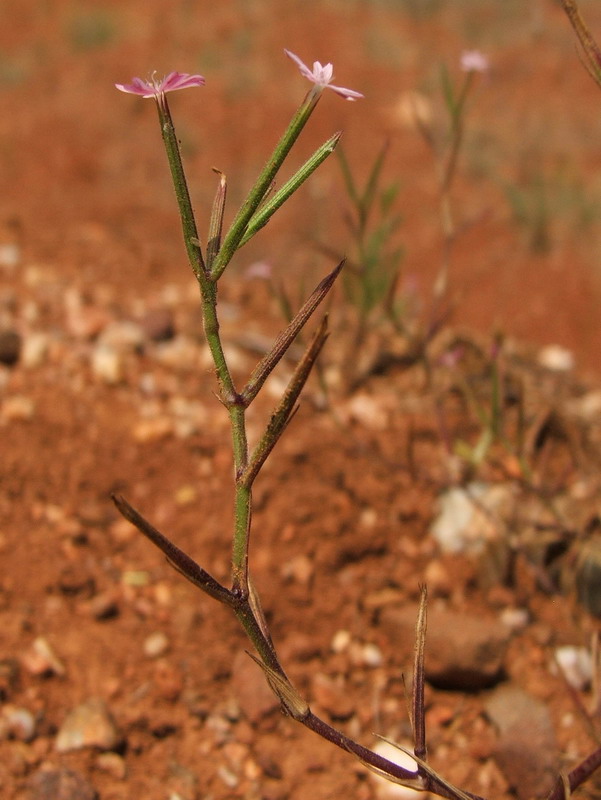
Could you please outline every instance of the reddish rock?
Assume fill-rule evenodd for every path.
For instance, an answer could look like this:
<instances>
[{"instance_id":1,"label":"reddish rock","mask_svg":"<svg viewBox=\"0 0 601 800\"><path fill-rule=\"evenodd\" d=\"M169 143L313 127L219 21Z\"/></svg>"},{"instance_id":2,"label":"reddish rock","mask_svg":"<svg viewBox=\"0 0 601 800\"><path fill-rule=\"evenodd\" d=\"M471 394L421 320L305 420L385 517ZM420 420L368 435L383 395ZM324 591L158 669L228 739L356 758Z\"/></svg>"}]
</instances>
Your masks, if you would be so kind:
<instances>
[{"instance_id":1,"label":"reddish rock","mask_svg":"<svg viewBox=\"0 0 601 800\"><path fill-rule=\"evenodd\" d=\"M495 618L487 619L444 609L434 609L428 610L428 621L426 637L425 662L426 679L433 685L445 689L475 691L495 685L503 677L503 663L511 633ZM383 610L380 622L382 628L392 642L402 641L404 649L409 651L415 640L415 624L417 617L417 606L402 608L387 608Z\"/></svg>"}]
</instances>

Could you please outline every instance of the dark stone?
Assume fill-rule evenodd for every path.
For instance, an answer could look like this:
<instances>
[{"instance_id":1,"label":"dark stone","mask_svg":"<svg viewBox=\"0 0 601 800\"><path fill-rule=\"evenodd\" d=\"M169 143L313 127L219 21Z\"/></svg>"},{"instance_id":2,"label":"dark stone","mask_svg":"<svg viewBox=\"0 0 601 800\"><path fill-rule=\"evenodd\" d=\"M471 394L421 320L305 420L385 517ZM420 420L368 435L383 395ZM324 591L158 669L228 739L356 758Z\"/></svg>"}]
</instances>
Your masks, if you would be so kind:
<instances>
[{"instance_id":1,"label":"dark stone","mask_svg":"<svg viewBox=\"0 0 601 800\"><path fill-rule=\"evenodd\" d=\"M8 366L12 366L18 362L21 349L21 337L15 330L8 330L0 331L0 363L4 364Z\"/></svg>"}]
</instances>

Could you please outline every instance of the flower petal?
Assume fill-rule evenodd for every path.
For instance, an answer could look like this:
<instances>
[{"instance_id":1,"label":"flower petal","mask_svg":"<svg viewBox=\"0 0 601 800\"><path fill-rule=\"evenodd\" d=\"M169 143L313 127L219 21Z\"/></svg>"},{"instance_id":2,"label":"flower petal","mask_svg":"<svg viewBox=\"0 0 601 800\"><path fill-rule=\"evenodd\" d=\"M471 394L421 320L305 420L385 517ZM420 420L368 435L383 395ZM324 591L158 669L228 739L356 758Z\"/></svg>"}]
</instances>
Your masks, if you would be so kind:
<instances>
[{"instance_id":1,"label":"flower petal","mask_svg":"<svg viewBox=\"0 0 601 800\"><path fill-rule=\"evenodd\" d=\"M296 63L302 75L321 89L330 88L338 94L349 100L354 100L365 97L362 93L349 89L332 85L331 81L333 78L333 66L331 62L323 65L318 61L313 62L313 70L311 71L300 58L290 51L286 49L284 51L287 56Z\"/></svg>"},{"instance_id":2,"label":"flower petal","mask_svg":"<svg viewBox=\"0 0 601 800\"><path fill-rule=\"evenodd\" d=\"M145 81L138 77L134 77L130 84L115 84L116 88L121 91L138 95L145 98L158 97L164 93L181 89L204 85L205 81L204 77L200 75L191 75L186 73L172 72L159 81L154 76L154 72L151 80Z\"/></svg>"},{"instance_id":3,"label":"flower petal","mask_svg":"<svg viewBox=\"0 0 601 800\"><path fill-rule=\"evenodd\" d=\"M203 86L206 82L203 76L197 74L193 75L185 73L171 72L160 82L159 87L162 92L174 91L180 89L189 88L197 86Z\"/></svg>"},{"instance_id":4,"label":"flower petal","mask_svg":"<svg viewBox=\"0 0 601 800\"><path fill-rule=\"evenodd\" d=\"M285 54L292 60L296 63L302 75L314 83L314 76L310 69L304 64L300 58L290 51L286 49L284 49Z\"/></svg>"},{"instance_id":5,"label":"flower petal","mask_svg":"<svg viewBox=\"0 0 601 800\"><path fill-rule=\"evenodd\" d=\"M480 51L476 50L471 50L469 51L464 51L461 55L460 63L463 71L470 72L479 72L484 73L491 67L487 56Z\"/></svg>"},{"instance_id":6,"label":"flower petal","mask_svg":"<svg viewBox=\"0 0 601 800\"><path fill-rule=\"evenodd\" d=\"M154 92L154 87L148 82L144 81L140 78L134 77L130 84L115 84L115 87L119 90L123 92L135 94L143 96L148 96L149 91L151 97Z\"/></svg>"},{"instance_id":7,"label":"flower petal","mask_svg":"<svg viewBox=\"0 0 601 800\"><path fill-rule=\"evenodd\" d=\"M364 98L364 94L350 89L329 84L328 87L329 88L339 95L350 101L355 101L355 100Z\"/></svg>"}]
</instances>

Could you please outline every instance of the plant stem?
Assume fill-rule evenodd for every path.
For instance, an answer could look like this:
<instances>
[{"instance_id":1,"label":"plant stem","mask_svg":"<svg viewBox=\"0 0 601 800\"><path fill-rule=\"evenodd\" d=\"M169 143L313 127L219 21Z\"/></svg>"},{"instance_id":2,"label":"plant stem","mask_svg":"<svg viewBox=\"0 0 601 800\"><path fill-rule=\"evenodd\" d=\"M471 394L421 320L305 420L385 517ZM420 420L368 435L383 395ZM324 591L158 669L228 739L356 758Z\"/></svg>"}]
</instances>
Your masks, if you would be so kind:
<instances>
[{"instance_id":1,"label":"plant stem","mask_svg":"<svg viewBox=\"0 0 601 800\"><path fill-rule=\"evenodd\" d=\"M287 129L274 149L273 153L234 219L224 239L219 253L213 263L211 275L216 281L226 268L241 242L246 231L248 223L266 194L283 162L307 122L319 99L320 93L312 90L307 95L292 119Z\"/></svg>"}]
</instances>

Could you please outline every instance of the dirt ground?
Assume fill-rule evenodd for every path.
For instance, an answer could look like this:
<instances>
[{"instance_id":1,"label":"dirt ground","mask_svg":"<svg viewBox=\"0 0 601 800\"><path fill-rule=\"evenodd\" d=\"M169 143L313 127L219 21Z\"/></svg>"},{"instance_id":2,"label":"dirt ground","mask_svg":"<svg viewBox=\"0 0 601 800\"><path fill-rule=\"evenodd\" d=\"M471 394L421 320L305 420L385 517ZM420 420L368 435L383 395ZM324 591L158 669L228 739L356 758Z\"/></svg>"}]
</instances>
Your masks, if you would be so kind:
<instances>
[{"instance_id":1,"label":"dirt ground","mask_svg":"<svg viewBox=\"0 0 601 800\"><path fill-rule=\"evenodd\" d=\"M405 250L399 292L412 292L413 322L427 322L442 252L436 161L406 114L417 96L437 126L444 117L438 77L441 62L457 78L460 52L477 47L489 56L492 70L474 86L452 200L459 232L450 257L449 290L453 314L416 361L406 340L382 326L362 341L369 368L383 352L393 354L346 393L341 365L352 332L339 288L330 306L330 331L321 369L329 391L313 376L300 409L256 485L251 553L252 570L282 663L313 708L357 740L374 745L376 733L406 743L410 733L403 677L410 683L414 642L411 624L421 584L429 585L431 614L450 614L448 627L433 625L426 702L431 764L461 789L500 799L544 795L553 774L569 769L595 748L600 734L596 680L571 688L556 665L557 648L574 645L590 655L600 612L597 540L601 507L600 267L599 93L578 60L571 31L557 3L337 0L254 2L4 0L0 13L0 350L0 782L3 798L179 800L375 798L382 790L363 766L282 715L245 650L250 646L224 609L186 583L116 511L109 496L119 492L217 578L228 581L232 493L230 436L204 343L196 287L187 267L153 103L118 93L113 83L174 69L205 74L207 86L173 96L172 106L198 214L205 230L218 167L229 176L228 220L307 89L282 48L335 65L336 82L366 93L359 104L325 94L293 160L297 164L333 132L342 128L347 156L362 181L378 147L389 138L386 178L400 180L398 240ZM305 293L333 264L317 243L352 256L343 214L349 205L333 158L231 266L220 288L223 339L237 380L243 381L283 319L264 280L244 276L250 264L267 261L293 298ZM501 511L479 517L489 537L480 552L446 553L431 533L441 500L450 489L501 488ZM479 461L466 456L482 439L482 410L491 409L496 375L504 429ZM257 437L292 365L285 362L249 414L250 437ZM509 689L521 716L516 727L500 721L491 703ZM453 648L474 653L474 669L457 678ZM589 22L601 34L601 8L582 1Z\"/></svg>"}]
</instances>

